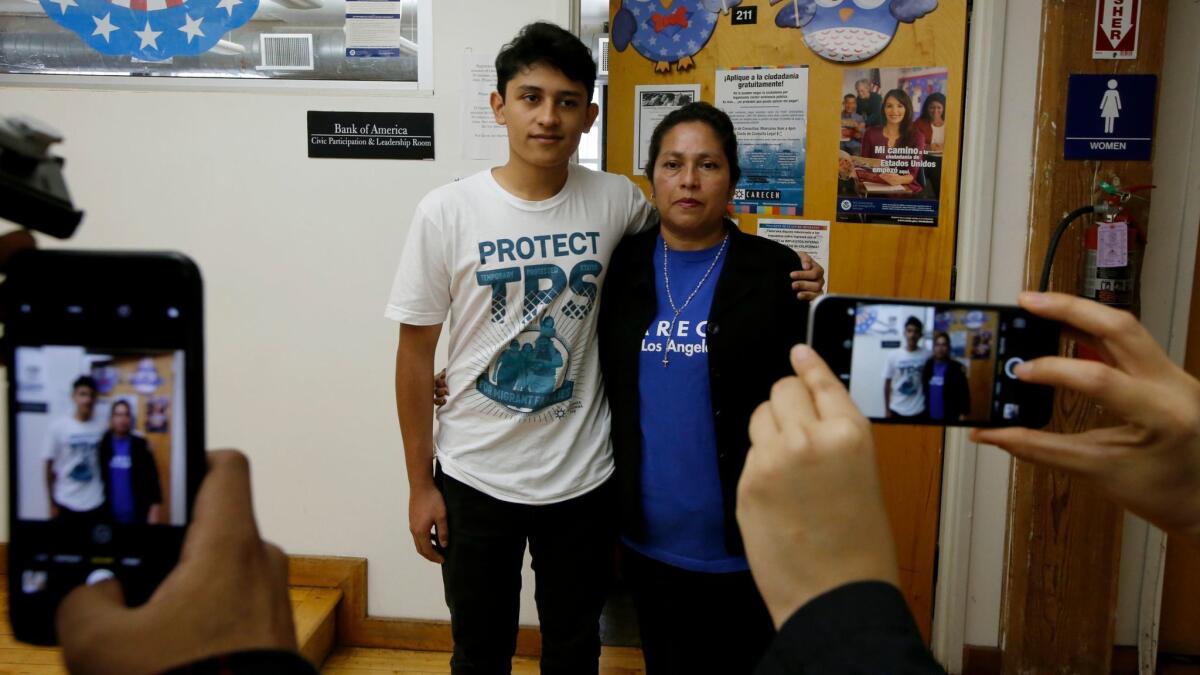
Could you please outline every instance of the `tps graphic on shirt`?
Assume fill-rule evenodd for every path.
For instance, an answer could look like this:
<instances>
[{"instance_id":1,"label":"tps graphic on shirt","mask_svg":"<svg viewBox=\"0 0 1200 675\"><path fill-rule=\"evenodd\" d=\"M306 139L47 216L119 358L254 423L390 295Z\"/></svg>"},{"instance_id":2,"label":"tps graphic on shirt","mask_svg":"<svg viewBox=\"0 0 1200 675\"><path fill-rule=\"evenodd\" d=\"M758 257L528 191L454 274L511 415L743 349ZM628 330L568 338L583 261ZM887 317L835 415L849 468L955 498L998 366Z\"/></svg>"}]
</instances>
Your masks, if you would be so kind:
<instances>
[{"instance_id":1,"label":"tps graphic on shirt","mask_svg":"<svg viewBox=\"0 0 1200 675\"><path fill-rule=\"evenodd\" d=\"M553 407L548 413L560 419L574 408L562 405L572 400L580 364L574 355L580 354L590 330L582 325L594 309L599 289L595 282L604 266L596 259L579 260L568 268L547 260L598 254L599 232L570 232L479 242L480 265L530 262L476 272L477 284L491 287L491 322L478 338L481 373L475 380L475 387L487 400L510 411L533 413ZM509 289L514 284L521 290L519 308L509 303Z\"/></svg>"},{"instance_id":2,"label":"tps graphic on shirt","mask_svg":"<svg viewBox=\"0 0 1200 675\"><path fill-rule=\"evenodd\" d=\"M91 461L95 454L96 450L95 440L89 437L70 437L68 441L68 451L71 468L67 475L70 480L82 483L90 482L96 477L91 465Z\"/></svg>"},{"instance_id":3,"label":"tps graphic on shirt","mask_svg":"<svg viewBox=\"0 0 1200 675\"><path fill-rule=\"evenodd\" d=\"M921 384L920 379L924 364L916 366L908 365L901 365L897 367L897 375L895 387L895 391L900 394L906 396L913 396L921 392Z\"/></svg>"}]
</instances>

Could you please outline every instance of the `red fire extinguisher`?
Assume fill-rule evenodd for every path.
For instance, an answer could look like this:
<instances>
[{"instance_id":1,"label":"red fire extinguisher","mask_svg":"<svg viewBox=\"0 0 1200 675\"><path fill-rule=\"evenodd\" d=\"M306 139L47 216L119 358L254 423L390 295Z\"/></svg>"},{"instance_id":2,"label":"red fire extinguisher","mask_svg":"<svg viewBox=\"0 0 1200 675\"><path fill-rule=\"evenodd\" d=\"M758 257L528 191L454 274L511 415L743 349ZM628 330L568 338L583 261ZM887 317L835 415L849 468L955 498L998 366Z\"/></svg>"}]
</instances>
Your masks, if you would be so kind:
<instances>
[{"instance_id":1,"label":"red fire extinguisher","mask_svg":"<svg viewBox=\"0 0 1200 675\"><path fill-rule=\"evenodd\" d=\"M1118 308L1136 311L1139 304L1139 281L1146 240L1146 233L1134 220L1125 203L1137 192L1152 189L1152 185L1134 186L1122 191L1107 183L1101 183L1105 194L1103 198L1108 208L1095 210L1100 216L1085 232L1085 253L1080 290L1083 297Z\"/></svg>"}]
</instances>

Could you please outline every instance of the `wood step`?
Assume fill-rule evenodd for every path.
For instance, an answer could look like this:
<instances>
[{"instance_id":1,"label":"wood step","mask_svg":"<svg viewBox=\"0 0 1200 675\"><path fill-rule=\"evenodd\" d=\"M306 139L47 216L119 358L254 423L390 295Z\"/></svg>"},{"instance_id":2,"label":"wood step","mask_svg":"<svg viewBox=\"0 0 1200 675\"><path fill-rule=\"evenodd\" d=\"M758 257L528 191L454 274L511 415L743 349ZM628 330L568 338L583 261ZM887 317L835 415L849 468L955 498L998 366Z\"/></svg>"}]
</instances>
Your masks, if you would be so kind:
<instances>
[{"instance_id":1,"label":"wood step","mask_svg":"<svg viewBox=\"0 0 1200 675\"><path fill-rule=\"evenodd\" d=\"M343 594L337 588L291 587L289 591L293 612L298 644L303 655L320 668L332 650L336 633L336 611ZM62 666L60 649L31 646L13 639L7 611L7 579L0 574L0 615L0 673L7 675L67 675L67 670Z\"/></svg>"},{"instance_id":2,"label":"wood step","mask_svg":"<svg viewBox=\"0 0 1200 675\"><path fill-rule=\"evenodd\" d=\"M294 587L289 589L298 644L302 655L320 669L333 648L336 635L337 607L342 598L341 590L334 588Z\"/></svg>"}]
</instances>

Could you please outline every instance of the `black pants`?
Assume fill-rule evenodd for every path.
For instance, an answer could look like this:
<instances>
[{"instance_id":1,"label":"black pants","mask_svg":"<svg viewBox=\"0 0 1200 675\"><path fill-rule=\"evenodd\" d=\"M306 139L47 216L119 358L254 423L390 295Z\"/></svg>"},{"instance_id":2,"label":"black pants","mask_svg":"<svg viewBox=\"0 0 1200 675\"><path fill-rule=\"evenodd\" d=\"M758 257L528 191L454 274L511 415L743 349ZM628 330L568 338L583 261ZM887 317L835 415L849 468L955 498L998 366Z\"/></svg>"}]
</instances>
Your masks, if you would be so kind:
<instances>
[{"instance_id":1,"label":"black pants","mask_svg":"<svg viewBox=\"0 0 1200 675\"><path fill-rule=\"evenodd\" d=\"M106 508L108 504L104 504L91 510L85 511L77 511L64 506L56 502L55 503L58 509L58 515L56 521L82 527L90 526L102 522L107 515Z\"/></svg>"},{"instance_id":2,"label":"black pants","mask_svg":"<svg viewBox=\"0 0 1200 675\"><path fill-rule=\"evenodd\" d=\"M541 627L542 644L541 671L544 675L596 675L600 651L599 620L611 581L615 547L614 489L612 481L586 494L557 504L531 506L500 501L440 473L438 480L446 502L449 539L442 570L446 599L450 610L454 649L450 667L455 675L509 675L517 637L523 555L528 540L536 586L535 596Z\"/></svg>"},{"instance_id":3,"label":"black pants","mask_svg":"<svg viewBox=\"0 0 1200 675\"><path fill-rule=\"evenodd\" d=\"M704 673L735 675L752 673L774 637L774 625L749 572L714 574L693 572L652 560L626 547L622 547L622 573L632 590L637 612L647 675L694 675Z\"/></svg>"}]
</instances>

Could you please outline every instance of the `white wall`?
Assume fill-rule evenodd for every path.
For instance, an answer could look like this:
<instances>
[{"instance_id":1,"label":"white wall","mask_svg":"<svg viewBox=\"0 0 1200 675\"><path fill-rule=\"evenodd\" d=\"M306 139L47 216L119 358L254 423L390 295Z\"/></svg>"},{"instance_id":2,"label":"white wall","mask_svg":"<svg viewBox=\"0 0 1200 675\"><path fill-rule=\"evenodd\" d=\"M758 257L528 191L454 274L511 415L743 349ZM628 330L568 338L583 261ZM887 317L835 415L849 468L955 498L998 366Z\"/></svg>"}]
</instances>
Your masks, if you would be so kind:
<instances>
[{"instance_id":1,"label":"white wall","mask_svg":"<svg viewBox=\"0 0 1200 675\"><path fill-rule=\"evenodd\" d=\"M392 376L396 327L381 315L415 201L432 187L487 167L487 163L461 160L458 81L464 49L493 52L527 22L541 17L565 25L570 12L567 0L513 0L489 3L467 0L436 0L434 4L435 94L324 93L91 90L4 87L0 92L0 113L33 115L66 133L66 175L76 203L89 212L72 246L91 248L153 248L181 250L196 259L204 273L207 315L208 433L210 447L239 447L252 458L256 509L263 533L292 553L362 556L370 560L370 614L447 619L438 567L416 556L407 527L407 491L401 443L394 413ZM437 161L423 162L311 159L306 158L307 110L434 112ZM537 621L527 580L521 621Z\"/></svg>"}]
</instances>

